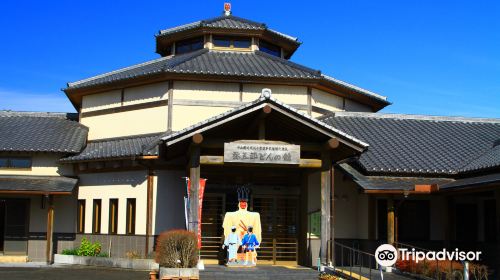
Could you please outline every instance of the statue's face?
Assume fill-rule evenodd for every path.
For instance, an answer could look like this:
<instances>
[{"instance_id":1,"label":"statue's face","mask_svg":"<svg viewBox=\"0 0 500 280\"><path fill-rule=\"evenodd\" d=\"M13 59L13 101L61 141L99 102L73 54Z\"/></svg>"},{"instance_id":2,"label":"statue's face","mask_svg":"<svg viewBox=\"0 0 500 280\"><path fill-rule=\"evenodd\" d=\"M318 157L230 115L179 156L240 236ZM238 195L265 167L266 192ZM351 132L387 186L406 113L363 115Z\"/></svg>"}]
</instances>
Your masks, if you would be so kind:
<instances>
[{"instance_id":1,"label":"statue's face","mask_svg":"<svg viewBox=\"0 0 500 280\"><path fill-rule=\"evenodd\" d=\"M246 209L247 207L247 202L245 201L240 201L239 204L239 208L242 209Z\"/></svg>"}]
</instances>

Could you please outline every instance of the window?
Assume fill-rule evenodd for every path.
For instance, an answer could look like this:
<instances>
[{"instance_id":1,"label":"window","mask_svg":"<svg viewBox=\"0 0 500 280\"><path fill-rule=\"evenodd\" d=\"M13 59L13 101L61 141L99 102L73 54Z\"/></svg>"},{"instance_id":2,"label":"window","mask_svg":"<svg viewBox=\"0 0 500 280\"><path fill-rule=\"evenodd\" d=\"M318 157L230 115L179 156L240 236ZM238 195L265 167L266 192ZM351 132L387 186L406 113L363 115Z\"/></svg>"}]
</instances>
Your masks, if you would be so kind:
<instances>
[{"instance_id":1,"label":"window","mask_svg":"<svg viewBox=\"0 0 500 280\"><path fill-rule=\"evenodd\" d=\"M109 206L109 234L117 234L118 213L118 199L110 199Z\"/></svg>"},{"instance_id":2,"label":"window","mask_svg":"<svg viewBox=\"0 0 500 280\"><path fill-rule=\"evenodd\" d=\"M100 233L101 231L101 199L94 199L93 202L93 218L92 233Z\"/></svg>"},{"instance_id":3,"label":"window","mask_svg":"<svg viewBox=\"0 0 500 280\"><path fill-rule=\"evenodd\" d=\"M136 199L127 199L127 211L126 220L127 218L126 225L126 234L135 234L135 229L136 203Z\"/></svg>"},{"instance_id":4,"label":"window","mask_svg":"<svg viewBox=\"0 0 500 280\"><path fill-rule=\"evenodd\" d=\"M86 201L84 200L78 200L78 208L77 227L77 233L84 233L85 229L85 205Z\"/></svg>"},{"instance_id":5,"label":"window","mask_svg":"<svg viewBox=\"0 0 500 280\"><path fill-rule=\"evenodd\" d=\"M192 38L176 42L176 46L175 50L176 54L181 54L191 52L197 50L202 49L204 44L204 40L203 37L198 37L196 38Z\"/></svg>"},{"instance_id":6,"label":"window","mask_svg":"<svg viewBox=\"0 0 500 280\"><path fill-rule=\"evenodd\" d=\"M213 43L215 47L230 48L249 49L251 45L251 40L250 38L242 37L235 37L217 36L213 36Z\"/></svg>"},{"instance_id":7,"label":"window","mask_svg":"<svg viewBox=\"0 0 500 280\"><path fill-rule=\"evenodd\" d=\"M30 169L32 165L32 161L31 158L27 157L0 157L0 168L9 168L26 169Z\"/></svg>"},{"instance_id":8,"label":"window","mask_svg":"<svg viewBox=\"0 0 500 280\"><path fill-rule=\"evenodd\" d=\"M259 50L263 52L267 53L274 56L281 57L281 49L280 47L265 41L261 40L259 44Z\"/></svg>"}]
</instances>

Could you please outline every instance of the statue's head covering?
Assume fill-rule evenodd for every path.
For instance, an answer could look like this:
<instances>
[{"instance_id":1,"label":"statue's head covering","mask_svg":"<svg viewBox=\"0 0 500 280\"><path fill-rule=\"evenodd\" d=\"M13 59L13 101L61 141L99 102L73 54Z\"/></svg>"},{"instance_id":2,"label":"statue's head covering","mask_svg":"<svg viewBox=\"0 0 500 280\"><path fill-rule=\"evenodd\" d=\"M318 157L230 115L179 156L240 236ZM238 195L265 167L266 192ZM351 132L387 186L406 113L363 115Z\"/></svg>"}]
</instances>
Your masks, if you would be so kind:
<instances>
[{"instance_id":1,"label":"statue's head covering","mask_svg":"<svg viewBox=\"0 0 500 280\"><path fill-rule=\"evenodd\" d=\"M238 201L248 201L249 199L250 189L245 185L238 187L237 191L238 195Z\"/></svg>"}]
</instances>

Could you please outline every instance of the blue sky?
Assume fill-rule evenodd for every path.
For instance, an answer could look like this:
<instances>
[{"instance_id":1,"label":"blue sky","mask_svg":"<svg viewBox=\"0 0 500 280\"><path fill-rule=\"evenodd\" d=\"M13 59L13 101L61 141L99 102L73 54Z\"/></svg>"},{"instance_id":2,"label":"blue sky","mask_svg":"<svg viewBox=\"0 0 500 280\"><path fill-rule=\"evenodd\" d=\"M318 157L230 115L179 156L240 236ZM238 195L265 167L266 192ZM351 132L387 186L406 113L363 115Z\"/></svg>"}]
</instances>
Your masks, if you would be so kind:
<instances>
[{"instance_id":1,"label":"blue sky","mask_svg":"<svg viewBox=\"0 0 500 280\"><path fill-rule=\"evenodd\" d=\"M276 1L231 1L234 15L266 23L271 28L298 37L303 43L291 60L388 97L393 104L382 112L441 115L455 115L500 118L500 7L498 1L369 1L354 0L334 1ZM224 1L15 1L6 0L0 4L0 109L44 111L75 111L61 90L69 82L159 57L154 52L154 34L161 29L220 15Z\"/></svg>"}]
</instances>

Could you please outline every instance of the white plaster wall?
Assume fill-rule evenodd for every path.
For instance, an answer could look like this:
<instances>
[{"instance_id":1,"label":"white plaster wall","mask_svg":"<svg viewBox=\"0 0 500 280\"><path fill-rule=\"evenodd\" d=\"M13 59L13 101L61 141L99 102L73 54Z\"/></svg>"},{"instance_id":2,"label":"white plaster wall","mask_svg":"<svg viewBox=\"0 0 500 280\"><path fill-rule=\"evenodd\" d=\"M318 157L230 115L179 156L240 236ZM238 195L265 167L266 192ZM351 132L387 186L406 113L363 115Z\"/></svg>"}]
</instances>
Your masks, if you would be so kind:
<instances>
[{"instance_id":1,"label":"white plaster wall","mask_svg":"<svg viewBox=\"0 0 500 280\"><path fill-rule=\"evenodd\" d=\"M157 101L164 100L168 99L168 82L164 82L160 83L156 83L143 86L127 88L124 91L124 100L123 104L124 106L136 104L152 102Z\"/></svg>"},{"instance_id":2,"label":"white plaster wall","mask_svg":"<svg viewBox=\"0 0 500 280\"><path fill-rule=\"evenodd\" d=\"M164 231L172 229L185 229L184 203L183 199L186 192L186 186L184 176L186 175L183 171L168 170L160 170L156 172L156 177L154 186L153 223L153 234L159 234Z\"/></svg>"},{"instance_id":3,"label":"white plaster wall","mask_svg":"<svg viewBox=\"0 0 500 280\"><path fill-rule=\"evenodd\" d=\"M175 81L174 84L173 98L176 99L199 100L220 101L239 101L239 83L222 83L206 82L184 81Z\"/></svg>"},{"instance_id":4,"label":"white plaster wall","mask_svg":"<svg viewBox=\"0 0 500 280\"><path fill-rule=\"evenodd\" d=\"M82 105L81 112L87 112L105 109L113 108L121 106L121 90L115 90L111 91L88 95L82 97Z\"/></svg>"},{"instance_id":5,"label":"white plaster wall","mask_svg":"<svg viewBox=\"0 0 500 280\"><path fill-rule=\"evenodd\" d=\"M125 234L126 230L126 202L128 198L136 198L136 225L135 234L146 234L147 192L147 171L136 171L116 172L102 173L80 174L80 183L78 199L86 199L85 228L85 233L91 233L92 229L93 199L102 199L101 233L108 233L109 203L109 199L119 199L118 206L118 234Z\"/></svg>"},{"instance_id":6,"label":"white plaster wall","mask_svg":"<svg viewBox=\"0 0 500 280\"><path fill-rule=\"evenodd\" d=\"M167 129L168 107L167 105L129 111L81 118L81 123L89 128L88 140L93 140L106 138L121 137L142 134L161 132L165 132Z\"/></svg>"},{"instance_id":7,"label":"white plaster wall","mask_svg":"<svg viewBox=\"0 0 500 280\"><path fill-rule=\"evenodd\" d=\"M215 107L197 106L173 105L172 122L172 128L174 131L178 131L197 123L205 120L209 118L223 113L233 108L229 107Z\"/></svg>"},{"instance_id":8,"label":"white plaster wall","mask_svg":"<svg viewBox=\"0 0 500 280\"><path fill-rule=\"evenodd\" d=\"M0 168L0 175L25 175L48 176L72 175L73 171L71 165L61 164L57 161L63 156L61 154L43 153L37 153L35 154L25 154L27 155L20 154L12 155L15 156L26 156L32 158L32 166L31 170L27 169L4 169ZM2 156L10 156L7 154L2 154Z\"/></svg>"},{"instance_id":9,"label":"white plaster wall","mask_svg":"<svg viewBox=\"0 0 500 280\"><path fill-rule=\"evenodd\" d=\"M307 105L307 87L301 86L272 85L260 84L244 84L243 89L243 102L250 102L255 100L259 98L261 94L263 88L268 88L272 90L272 96L282 102L288 104L300 104Z\"/></svg>"},{"instance_id":10,"label":"white plaster wall","mask_svg":"<svg viewBox=\"0 0 500 280\"><path fill-rule=\"evenodd\" d=\"M343 105L343 98L330 93L329 93L316 89L313 88L311 91L311 105L317 107L331 111L342 111Z\"/></svg>"}]
</instances>

